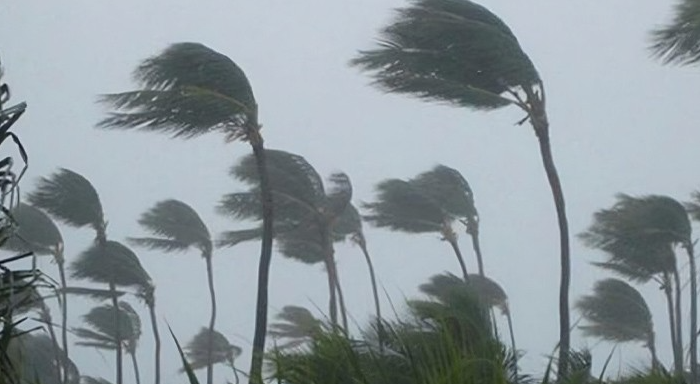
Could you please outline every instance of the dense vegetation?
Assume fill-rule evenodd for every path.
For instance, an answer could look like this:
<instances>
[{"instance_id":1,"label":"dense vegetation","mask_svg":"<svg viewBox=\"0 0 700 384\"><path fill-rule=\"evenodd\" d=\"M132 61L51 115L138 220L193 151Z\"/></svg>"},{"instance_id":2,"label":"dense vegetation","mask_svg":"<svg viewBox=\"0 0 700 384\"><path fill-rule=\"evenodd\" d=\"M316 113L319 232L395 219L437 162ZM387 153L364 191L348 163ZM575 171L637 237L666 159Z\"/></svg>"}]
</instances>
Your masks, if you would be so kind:
<instances>
[{"instance_id":1,"label":"dense vegetation","mask_svg":"<svg viewBox=\"0 0 700 384\"><path fill-rule=\"evenodd\" d=\"M460 170L441 164L407 179L387 178L376 186L376 196L355 207L351 177L340 171L323 178L303 156L282 150L265 148L253 88L243 70L227 56L199 43L176 43L142 62L135 70L135 89L100 97L109 112L97 125L102 129L149 131L187 140L217 131L228 141L249 143L253 153L237 159L229 174L245 187L221 197L216 208L220 214L250 227L213 234L197 212L185 202L171 199L157 202L136 220L143 234L121 242L110 237L98 188L76 171L62 168L42 178L30 192L21 196L17 189L29 159L18 137L10 130L25 110L23 102L8 108L9 86L0 85L0 146L12 140L25 167L17 173L12 156L0 161L0 247L18 254L0 261L0 383L110 383L106 379L83 376L70 357L75 345L114 352L115 384L141 383L141 369L147 365L155 384L161 384L161 350L164 346L156 304L157 286L130 247L164 252L198 252L204 261L210 304L209 322L181 348L177 339L165 345L179 348L188 381L197 382L195 371L204 370L206 384L213 384L215 365L226 365L234 382L306 384L320 383L584 383L609 381L623 383L698 383L697 361L697 284L693 222L700 222L700 192L693 192L686 203L663 195L618 195L615 205L595 212L589 228L577 238L607 257L594 265L609 274L594 286L593 292L569 303L570 237L562 188L552 153L544 80L508 26L488 9L467 0L413 0L381 32L378 47L360 52L350 64L369 74L381 90L474 110L491 110L513 106L519 108L534 132L552 196L560 233L559 342L546 370L538 375L523 374L518 362L524 351L517 348L507 293L485 273L489 255L482 254L479 232L480 218L473 190ZM438 274L419 287L424 297L408 300L407 310L388 317L381 307L377 280L363 224L412 234L437 233L454 253L460 274ZM219 248L233 247L243 242L260 242L255 333L249 371L234 365L242 350L217 329L217 298L214 283L214 256ZM274 242L279 255L308 264L322 264L327 275L328 303L326 320L317 318L306 308L287 305L268 326L267 306L269 272ZM334 246L343 240L357 244L366 261L375 310L372 321L358 335L351 332ZM678 5L673 23L652 33L651 51L664 62L691 65L700 61L700 1L684 0ZM591 353L571 349L570 334L576 328L587 336L618 343L639 342L649 350L649 363L629 377L608 379L591 371ZM668 368L659 360L655 334L661 330L643 296L634 286L656 281L666 301L673 365ZM76 257L66 260L61 230L66 226L94 232L94 240ZM145 328L134 305L147 307L154 348L152 361L139 361L136 352ZM12 270L12 262L47 255L56 262L57 281L36 269ZM91 299L95 304L78 325L68 324L69 303L75 299ZM474 255L463 253L457 239L461 231L470 238ZM572 329L570 310L574 306L585 322ZM508 332L497 329L496 313L507 318ZM61 320L54 320L48 303L56 299ZM130 359L133 373L124 373L124 356ZM470 273L467 260L472 255L478 269ZM688 259L689 271L679 268L679 258ZM70 346L69 332L77 342Z\"/></svg>"}]
</instances>

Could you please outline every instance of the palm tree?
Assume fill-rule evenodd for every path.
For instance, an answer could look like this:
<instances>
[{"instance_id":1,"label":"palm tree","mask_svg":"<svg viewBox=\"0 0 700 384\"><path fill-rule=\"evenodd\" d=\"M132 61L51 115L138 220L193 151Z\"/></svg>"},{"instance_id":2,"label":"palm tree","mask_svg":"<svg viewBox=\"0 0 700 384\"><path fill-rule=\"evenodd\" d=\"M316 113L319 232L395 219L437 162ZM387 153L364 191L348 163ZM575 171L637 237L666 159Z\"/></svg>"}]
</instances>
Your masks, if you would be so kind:
<instances>
[{"instance_id":1,"label":"palm tree","mask_svg":"<svg viewBox=\"0 0 700 384\"><path fill-rule=\"evenodd\" d=\"M516 37L506 24L486 8L467 0L414 0L411 6L399 10L395 21L383 29L379 48L363 52L351 63L373 74L377 86L386 91L411 95L427 101L434 101L477 110L490 110L515 105L527 115L520 123L529 120L539 143L540 152L555 204L559 228L561 275L559 304L560 318L560 346L559 373L565 375L570 344L569 288L570 282L570 257L568 225L562 188L552 155L549 132L544 85L534 65L520 46Z\"/></svg>"},{"instance_id":2,"label":"palm tree","mask_svg":"<svg viewBox=\"0 0 700 384\"><path fill-rule=\"evenodd\" d=\"M207 328L202 327L198 333L193 338L185 347L187 359L192 370L196 370L216 364L220 363L224 363L233 369L234 373L238 372L234 364L236 358L241 355L242 349L230 343L224 335L217 331L212 332ZM209 347L212 340L212 348ZM209 352L213 349L213 353Z\"/></svg>"},{"instance_id":3,"label":"palm tree","mask_svg":"<svg viewBox=\"0 0 700 384\"><path fill-rule=\"evenodd\" d=\"M441 165L430 171L422 173L410 180L388 179L381 182L376 186L377 194L376 202L362 204L370 213L363 218L376 226L411 233L439 233L444 241L450 244L458 260L465 281L469 280L469 274L457 240L457 236L452 224L457 220L469 217L476 217L471 191L463 178L454 170ZM437 186L436 179L450 184ZM445 177L448 172L452 176ZM451 178L451 183L445 179ZM482 266L479 272L483 272ZM454 177L455 173L459 178Z\"/></svg>"},{"instance_id":4,"label":"palm tree","mask_svg":"<svg viewBox=\"0 0 700 384\"><path fill-rule=\"evenodd\" d=\"M662 276L660 282L667 296L671 333L674 349L675 374L682 374L683 364L681 325L681 286L679 274L676 265L675 246L680 245L686 249L690 264L690 299L691 329L690 340L691 372L696 373L697 342L694 329L697 329L696 277L690 220L682 204L667 196L653 195L638 197L620 194L617 202L612 208L599 211L594 216L594 222L581 237L586 245L606 252L610 258L609 262L596 264L602 267L613 271L634 281L646 282L659 274ZM669 275L673 275L675 290L675 305L671 297L671 280Z\"/></svg>"},{"instance_id":5,"label":"palm tree","mask_svg":"<svg viewBox=\"0 0 700 384\"><path fill-rule=\"evenodd\" d=\"M658 367L658 362L655 345L655 335L651 313L642 295L634 288L622 280L610 278L596 282L593 294L585 296L579 299L576 305L584 318L590 324L580 327L585 335L599 338L608 341L619 342L639 341L645 344L651 354L652 367Z\"/></svg>"},{"instance_id":6,"label":"palm tree","mask_svg":"<svg viewBox=\"0 0 700 384\"><path fill-rule=\"evenodd\" d=\"M127 354L131 356L134 372L136 384L140 384L140 377L137 359L136 358L136 351L141 333L141 322L139 316L127 302L120 301L118 309L110 305L105 305L96 307L82 317L88 327L80 327L72 330L81 340L76 343L77 345L112 351L116 350L118 345L122 345Z\"/></svg>"},{"instance_id":7,"label":"palm tree","mask_svg":"<svg viewBox=\"0 0 700 384\"><path fill-rule=\"evenodd\" d=\"M65 290L67 286L65 271L64 244L61 233L54 221L40 209L24 203L18 203L11 212L13 218L18 223L18 228L12 237L1 246L4 248L19 252L32 252L36 255L50 255L56 263L58 269L62 293L60 297L61 313L62 350L68 355L67 324L67 294ZM67 383L68 367L61 367L63 374L62 382ZM47 325L52 331L54 326Z\"/></svg>"},{"instance_id":8,"label":"palm tree","mask_svg":"<svg viewBox=\"0 0 700 384\"><path fill-rule=\"evenodd\" d=\"M258 169L264 232L261 244L261 253L258 276L258 295L256 309L256 319L251 368L251 381L255 384L262 384L262 369L267 323L267 307L269 272L272 250L272 195L269 188L263 138L260 133L261 127L258 121L258 108L251 86L242 69L226 56L201 44L188 42L173 44L159 54L144 61L135 71L135 77L141 88L135 91L103 96L102 101L117 110L99 124L101 128L135 129L167 133L180 138L192 138L213 131L223 131L228 141L241 140L246 141L251 145Z\"/></svg>"},{"instance_id":9,"label":"palm tree","mask_svg":"<svg viewBox=\"0 0 700 384\"><path fill-rule=\"evenodd\" d=\"M207 279L211 303L211 311L209 325L210 334L213 334L217 313L213 268L213 243L208 229L200 217L194 209L181 201L170 199L158 203L142 215L138 223L155 237L134 238L130 239L133 244L155 250L161 250L167 252L172 252L176 251L183 252L192 248L197 249L200 253L206 264ZM207 383L211 383L213 379L213 366L209 365L207 369ZM157 367L159 367L159 356L156 355ZM158 351L160 347L159 341L156 345Z\"/></svg>"},{"instance_id":10,"label":"palm tree","mask_svg":"<svg viewBox=\"0 0 700 384\"><path fill-rule=\"evenodd\" d=\"M31 332L26 332L11 340L8 351L14 368L22 379L21 384L39 383L46 384L60 384L64 382L62 377L55 374L56 370L66 366L68 373L65 377L67 377L66 384L78 384L80 377L77 367L69 358L67 354L48 336L44 334Z\"/></svg>"},{"instance_id":11,"label":"palm tree","mask_svg":"<svg viewBox=\"0 0 700 384\"><path fill-rule=\"evenodd\" d=\"M279 247L282 254L309 264L324 262L328 274L330 318L333 324L337 325L337 309L336 292L342 296L334 255L333 242L343 239L351 233L340 233L337 225L352 197L352 186L348 176L343 173L335 173L330 176L327 190L322 178L313 167L303 157L284 151L267 149L266 154L271 192L275 197L275 215L274 232L279 242ZM260 194L257 185L258 176L254 161L250 155L241 159L231 170L232 176L252 186L249 191L228 194L224 196L219 206L219 212L238 218L258 220L262 218L259 204ZM219 246L232 246L244 241L257 238L264 232L261 228L248 229L224 232L218 242ZM340 296L340 305L342 310L345 302ZM345 311L343 310L344 324L347 329Z\"/></svg>"},{"instance_id":12,"label":"palm tree","mask_svg":"<svg viewBox=\"0 0 700 384\"><path fill-rule=\"evenodd\" d=\"M303 307L287 305L283 307L281 311L276 316L279 321L271 324L268 332L276 339L285 339L289 341L277 346L280 349L292 349L311 341L322 329L322 322L313 316L309 310Z\"/></svg>"},{"instance_id":13,"label":"palm tree","mask_svg":"<svg viewBox=\"0 0 700 384\"><path fill-rule=\"evenodd\" d=\"M652 43L650 48L653 54L665 63L671 63L683 65L692 65L700 62L700 3L696 0L678 0L675 7L673 19L665 26L657 28L652 31Z\"/></svg>"}]
</instances>

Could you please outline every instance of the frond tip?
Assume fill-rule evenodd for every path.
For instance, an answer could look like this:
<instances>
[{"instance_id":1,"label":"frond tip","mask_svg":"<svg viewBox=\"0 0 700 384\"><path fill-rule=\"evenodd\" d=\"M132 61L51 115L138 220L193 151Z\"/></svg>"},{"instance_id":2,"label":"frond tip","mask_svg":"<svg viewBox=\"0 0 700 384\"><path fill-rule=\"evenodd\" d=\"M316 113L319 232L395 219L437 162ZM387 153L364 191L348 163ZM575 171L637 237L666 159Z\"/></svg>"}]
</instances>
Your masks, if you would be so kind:
<instances>
[{"instance_id":1,"label":"frond tip","mask_svg":"<svg viewBox=\"0 0 700 384\"><path fill-rule=\"evenodd\" d=\"M700 1L694 0L679 0L674 10L675 13L672 21L667 25L652 31L650 49L653 55L665 63L670 63L684 65L691 65L700 63Z\"/></svg>"}]
</instances>

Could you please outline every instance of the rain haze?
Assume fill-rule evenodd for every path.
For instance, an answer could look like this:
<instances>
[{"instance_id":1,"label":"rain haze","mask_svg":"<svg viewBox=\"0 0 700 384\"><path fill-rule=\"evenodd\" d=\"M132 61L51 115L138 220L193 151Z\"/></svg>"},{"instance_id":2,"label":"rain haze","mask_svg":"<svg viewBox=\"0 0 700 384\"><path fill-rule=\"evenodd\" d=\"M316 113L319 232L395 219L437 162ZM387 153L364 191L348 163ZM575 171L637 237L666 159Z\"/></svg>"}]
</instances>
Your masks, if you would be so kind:
<instances>
[{"instance_id":1,"label":"rain haze","mask_svg":"<svg viewBox=\"0 0 700 384\"><path fill-rule=\"evenodd\" d=\"M174 197L197 209L214 236L225 230L249 228L254 224L220 215L215 209L224 194L249 188L229 175L229 168L251 151L245 142L226 143L222 134L210 134L190 140L171 139L163 134L96 129L94 125L107 115L108 108L96 102L98 95L137 89L131 74L138 64L176 42L199 42L232 58L247 74L258 104L266 147L302 155L325 177L340 169L351 177L355 205L374 200L376 183L388 178L410 178L440 163L460 170L472 187L480 219L480 233L486 273L508 293L523 371L541 374L558 341L559 240L555 209L531 125L516 125L525 115L514 106L486 113L421 101L404 95L386 94L371 86L371 78L347 64L360 50L374 48L380 29L393 19L393 10L408 3L400 0L194 1L99 1L93 0L47 1L25 0L0 3L0 55L13 102L26 101L29 109L13 128L28 151L30 166L21 190L30 192L38 179L64 167L84 175L99 192L108 223L108 238L119 241L146 234L136 220L157 202ZM600 251L588 249L575 237L590 225L594 211L613 205L616 194L665 194L685 202L700 185L697 158L700 72L695 67L665 66L649 56L649 31L671 18L672 2L619 0L577 2L484 0L479 2L506 21L539 71L546 88L553 153L564 189L572 239L572 304L604 274L589 263L605 259ZM134 248L156 286L157 308L163 341L162 382L184 382L179 356L167 332L166 321L183 344L210 321L205 264L197 251L173 254ZM365 222L365 232L380 284L384 313L406 313L405 299L419 296L418 287L432 275L448 271L460 276L460 268L448 244L437 234L412 235L375 228ZM217 329L243 350L235 365L248 370L253 336L260 243L254 241L214 251L214 275L218 304ZM327 310L328 290L323 266L298 263L274 252L270 278L270 319L285 305L305 306L321 317ZM366 264L359 249L350 242L336 244L336 258L354 333L368 324L374 312ZM669 366L672 358L663 297L654 283L639 287L654 313L660 361ZM113 353L72 345L71 356L83 374L114 380ZM649 355L641 343L626 343L615 352L609 372L645 365ZM128 297L144 320L144 332L139 347L143 383L152 382L152 345L145 306ZM614 345L585 338L574 328L571 347L592 349L595 375ZM93 233L62 226L69 261L90 245ZM70 302L69 324L77 325L94 302L76 299ZM470 273L477 269L468 236L460 226L459 237ZM41 269L54 277L55 267L48 257L39 259ZM216 381L233 380L229 369L216 368ZM125 383L134 380L129 367L124 367ZM577 324L579 313L572 309L572 324Z\"/></svg>"}]
</instances>

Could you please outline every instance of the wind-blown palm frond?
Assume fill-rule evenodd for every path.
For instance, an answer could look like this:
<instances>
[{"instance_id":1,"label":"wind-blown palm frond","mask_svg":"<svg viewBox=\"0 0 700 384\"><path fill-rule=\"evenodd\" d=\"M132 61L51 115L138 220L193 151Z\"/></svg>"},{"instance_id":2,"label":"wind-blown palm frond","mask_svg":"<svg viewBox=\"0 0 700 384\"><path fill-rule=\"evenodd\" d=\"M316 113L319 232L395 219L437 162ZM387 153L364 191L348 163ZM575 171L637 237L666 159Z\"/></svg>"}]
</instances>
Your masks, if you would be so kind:
<instances>
[{"instance_id":1,"label":"wind-blown palm frond","mask_svg":"<svg viewBox=\"0 0 700 384\"><path fill-rule=\"evenodd\" d=\"M35 191L29 194L28 199L31 204L47 212L63 223L76 227L90 226L99 233L104 231L104 216L101 203L96 190L88 180L79 174L67 169L63 168L57 172L40 180Z\"/></svg>"},{"instance_id":2,"label":"wind-blown palm frond","mask_svg":"<svg viewBox=\"0 0 700 384\"><path fill-rule=\"evenodd\" d=\"M442 165L438 165L429 171L421 173L410 181L415 187L421 190L424 195L430 198L445 211L457 216L465 218L475 216L477 216L473 193L466 179L455 169Z\"/></svg>"},{"instance_id":3,"label":"wind-blown palm frond","mask_svg":"<svg viewBox=\"0 0 700 384\"><path fill-rule=\"evenodd\" d=\"M654 55L665 63L672 63L686 65L697 64L700 60L700 1L696 0L677 0L672 21L665 26L655 29L652 33L652 44L650 48Z\"/></svg>"},{"instance_id":4,"label":"wind-blown palm frond","mask_svg":"<svg viewBox=\"0 0 700 384\"><path fill-rule=\"evenodd\" d=\"M16 222L18 227L15 232L2 246L3 248L19 252L30 251L38 255L55 255L64 242L60 232L56 225L50 217L40 210L30 205L23 203L18 203L11 212L13 218Z\"/></svg>"},{"instance_id":5,"label":"wind-blown palm frond","mask_svg":"<svg viewBox=\"0 0 700 384\"><path fill-rule=\"evenodd\" d=\"M322 330L322 322L314 317L308 309L297 306L284 306L276 317L278 321L270 325L269 330L269 334L278 339L287 340L285 343L276 346L282 349L296 347L304 343L309 341Z\"/></svg>"},{"instance_id":6,"label":"wind-blown palm frond","mask_svg":"<svg viewBox=\"0 0 700 384\"><path fill-rule=\"evenodd\" d=\"M119 302L119 309L116 311L112 305L105 305L96 307L83 316L83 320L89 328L82 327L74 329L73 333L81 339L76 344L81 346L94 347L99 349L114 350L119 342L125 344L126 350L130 353L134 352L141 334L141 322L138 315L128 303L124 302Z\"/></svg>"},{"instance_id":7,"label":"wind-blown palm frond","mask_svg":"<svg viewBox=\"0 0 700 384\"><path fill-rule=\"evenodd\" d=\"M696 221L700 221L700 191L696 191L691 194L692 201L687 203L685 205L688 212L692 219Z\"/></svg>"},{"instance_id":8,"label":"wind-blown palm frond","mask_svg":"<svg viewBox=\"0 0 700 384\"><path fill-rule=\"evenodd\" d=\"M451 273L445 273L432 276L429 282L419 286L420 291L432 298L441 302L449 302L455 291L461 291L466 290L470 291L480 300L483 305L490 307L497 307L505 313L508 312L507 302L508 298L505 292L499 284L487 277L476 274L470 274L468 283Z\"/></svg>"},{"instance_id":9,"label":"wind-blown palm frond","mask_svg":"<svg viewBox=\"0 0 700 384\"><path fill-rule=\"evenodd\" d=\"M36 332L32 333L25 333L11 340L8 349L8 353L12 362L20 377L24 379L21 383L64 384L56 372L58 367L66 367L68 371L67 380L67 384L78 384L80 378L78 370L76 366L54 342L48 335Z\"/></svg>"},{"instance_id":10,"label":"wind-blown palm frond","mask_svg":"<svg viewBox=\"0 0 700 384\"><path fill-rule=\"evenodd\" d=\"M616 279L606 279L597 282L594 287L594 293L581 298L576 305L589 324L580 327L586 335L601 338L605 340L617 342L638 341L646 343L653 341L653 325L651 313L642 295L635 289L623 281Z\"/></svg>"},{"instance_id":11,"label":"wind-blown palm frond","mask_svg":"<svg viewBox=\"0 0 700 384\"><path fill-rule=\"evenodd\" d=\"M378 184L376 188L377 192L376 202L362 204L370 213L364 216L366 220L379 227L387 227L393 230L405 231L411 233L438 232L442 230L446 215L437 204L427 197L409 182L397 179L389 179Z\"/></svg>"},{"instance_id":12,"label":"wind-blown palm frond","mask_svg":"<svg viewBox=\"0 0 700 384\"><path fill-rule=\"evenodd\" d=\"M324 209L324 214L332 218L336 218L343 214L345 210L352 198L353 188L349 176L341 171L333 174L329 177L329 187L325 194L326 196L326 203Z\"/></svg>"},{"instance_id":13,"label":"wind-blown palm frond","mask_svg":"<svg viewBox=\"0 0 700 384\"><path fill-rule=\"evenodd\" d=\"M98 127L112 129L136 129L169 133L174 137L191 138L213 131L224 131L231 140L242 136L242 128L249 125L257 126L257 107L250 84L244 73L230 58L199 43L184 42L171 45L161 53L144 61L135 71L134 76L141 89L135 91L106 95L101 97L100 101L115 109L110 116L100 122Z\"/></svg>"},{"instance_id":14,"label":"wind-blown palm frond","mask_svg":"<svg viewBox=\"0 0 700 384\"><path fill-rule=\"evenodd\" d=\"M195 370L207 367L208 363L207 359L208 355L207 347L210 333L209 329L205 328L201 328L200 330L188 344L185 348L188 361L192 369ZM232 364L235 359L241 354L242 349L230 343L224 335L217 331L213 331L211 335L212 343L211 364L225 363Z\"/></svg>"},{"instance_id":15,"label":"wind-blown palm frond","mask_svg":"<svg viewBox=\"0 0 700 384\"><path fill-rule=\"evenodd\" d=\"M424 99L448 103L478 109L492 109L507 105L509 101L500 95L511 88L535 84L540 80L536 70L511 31L498 17L482 6L467 0L414 0L411 6L398 10L394 22L382 30L379 48L363 52L350 63L372 73L377 86L386 91L409 94Z\"/></svg>"},{"instance_id":16,"label":"wind-blown palm frond","mask_svg":"<svg viewBox=\"0 0 700 384\"><path fill-rule=\"evenodd\" d=\"M89 248L80 254L77 259L71 263L72 277L80 279L87 279L94 282L112 284L123 286L131 286L146 287L151 285L151 278L142 266L136 254L127 247L120 243L115 241L107 241L103 244L95 243Z\"/></svg>"},{"instance_id":17,"label":"wind-blown palm frond","mask_svg":"<svg viewBox=\"0 0 700 384\"><path fill-rule=\"evenodd\" d=\"M213 246L210 234L205 224L194 209L181 201L171 199L159 202L152 208L141 216L139 223L154 235L159 237L133 238L129 239L133 244L152 249L158 249L168 251L183 251L191 247L196 247L204 254L208 255L212 252Z\"/></svg>"},{"instance_id":18,"label":"wind-blown palm frond","mask_svg":"<svg viewBox=\"0 0 700 384\"><path fill-rule=\"evenodd\" d=\"M89 376L82 376L81 379L81 384L112 384L111 382L103 378L97 378Z\"/></svg>"}]
</instances>

